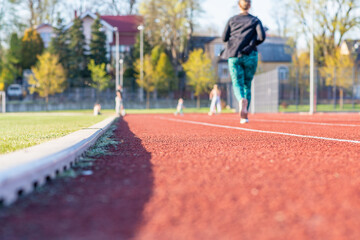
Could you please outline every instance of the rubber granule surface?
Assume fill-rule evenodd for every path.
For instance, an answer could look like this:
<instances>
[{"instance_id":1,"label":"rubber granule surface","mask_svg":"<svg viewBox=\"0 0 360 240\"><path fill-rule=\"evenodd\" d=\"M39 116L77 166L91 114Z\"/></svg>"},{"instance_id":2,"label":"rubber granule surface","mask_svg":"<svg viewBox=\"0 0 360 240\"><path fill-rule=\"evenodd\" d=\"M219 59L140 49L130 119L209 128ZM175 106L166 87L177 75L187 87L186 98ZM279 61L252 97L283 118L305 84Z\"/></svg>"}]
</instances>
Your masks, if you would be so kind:
<instances>
[{"instance_id":1,"label":"rubber granule surface","mask_svg":"<svg viewBox=\"0 0 360 240\"><path fill-rule=\"evenodd\" d=\"M169 121L169 119L187 120L241 127L235 114L209 117L204 115L187 115L177 118L164 115L130 115L117 123L115 134L118 146L109 150L111 154L100 158L88 169L93 171L93 175L57 179L38 191L23 198L10 207L0 209L0 239L212 239L360 239L360 144L310 139L221 128ZM360 127L307 126L295 123L256 122L254 117L252 122L244 128L343 138L360 141ZM347 123L342 119L327 117L329 123ZM303 117L303 121L325 122L319 116L316 120ZM351 124L360 124L359 118L351 117ZM294 117L282 117L290 121ZM262 119L271 118L259 115Z\"/></svg>"}]
</instances>

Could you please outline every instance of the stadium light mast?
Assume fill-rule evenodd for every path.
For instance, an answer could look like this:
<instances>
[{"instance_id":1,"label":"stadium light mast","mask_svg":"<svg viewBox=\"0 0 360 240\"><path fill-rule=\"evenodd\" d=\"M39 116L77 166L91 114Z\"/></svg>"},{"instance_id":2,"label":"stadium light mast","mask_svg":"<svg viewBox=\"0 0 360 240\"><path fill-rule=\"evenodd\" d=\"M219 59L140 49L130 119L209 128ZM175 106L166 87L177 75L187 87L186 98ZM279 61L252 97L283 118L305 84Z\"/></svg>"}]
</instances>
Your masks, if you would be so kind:
<instances>
[{"instance_id":1,"label":"stadium light mast","mask_svg":"<svg viewBox=\"0 0 360 240\"><path fill-rule=\"evenodd\" d=\"M310 46L310 109L309 114L314 114L315 110L315 104L314 77L314 0L311 0L310 3L310 8L311 20L310 25L311 29Z\"/></svg>"},{"instance_id":2,"label":"stadium light mast","mask_svg":"<svg viewBox=\"0 0 360 240\"><path fill-rule=\"evenodd\" d=\"M115 80L116 90L114 91L117 91L119 86L119 58L120 60L119 51L119 34L117 26L116 28L115 26L113 30L115 31L116 45L115 66L116 74Z\"/></svg>"},{"instance_id":3,"label":"stadium light mast","mask_svg":"<svg viewBox=\"0 0 360 240\"><path fill-rule=\"evenodd\" d=\"M140 80L142 84L144 80L144 70L143 72L144 64L144 27L143 25L139 25L137 29L140 31ZM141 87L140 90L140 100L143 101L143 87Z\"/></svg>"}]
</instances>

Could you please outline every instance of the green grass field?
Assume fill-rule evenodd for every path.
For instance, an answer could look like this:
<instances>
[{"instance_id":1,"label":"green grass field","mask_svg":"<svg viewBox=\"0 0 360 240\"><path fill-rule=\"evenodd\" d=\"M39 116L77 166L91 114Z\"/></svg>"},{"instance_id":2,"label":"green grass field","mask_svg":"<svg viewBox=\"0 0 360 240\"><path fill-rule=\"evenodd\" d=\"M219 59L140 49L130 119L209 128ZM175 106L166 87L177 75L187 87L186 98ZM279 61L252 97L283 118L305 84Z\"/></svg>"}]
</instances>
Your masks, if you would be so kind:
<instances>
[{"instance_id":1,"label":"green grass field","mask_svg":"<svg viewBox=\"0 0 360 240\"><path fill-rule=\"evenodd\" d=\"M50 140L61 137L78 130L88 127L97 123L114 114L114 110L102 110L102 115L98 116L92 116L92 110L71 110L69 111L38 112L32 113L10 113L3 115L0 114L0 154L3 154L36 145ZM173 109L127 109L126 114L172 114L176 111ZM203 108L199 109L193 108L185 109L184 113L207 113L209 108ZM230 110L224 110L224 112L233 112Z\"/></svg>"},{"instance_id":2,"label":"green grass field","mask_svg":"<svg viewBox=\"0 0 360 240\"><path fill-rule=\"evenodd\" d=\"M70 133L95 124L108 117L109 115L105 114L100 116L92 116L91 114L81 113L22 113L20 114L12 114L0 115L0 154L8 153L20 149L26 148L35 145L57 138L64 136Z\"/></svg>"},{"instance_id":3,"label":"green grass field","mask_svg":"<svg viewBox=\"0 0 360 240\"><path fill-rule=\"evenodd\" d=\"M319 112L333 112L352 111L356 112L360 111L360 105L358 104L355 105L353 109L352 104L344 104L343 110L342 108L341 110L339 105L338 104L334 110L334 106L330 104L318 104L316 108L316 111ZM307 112L311 109L309 109L309 105L299 105L297 109L296 106L297 105L290 105L285 108L284 107L280 105L279 107L279 111L282 112Z\"/></svg>"}]
</instances>

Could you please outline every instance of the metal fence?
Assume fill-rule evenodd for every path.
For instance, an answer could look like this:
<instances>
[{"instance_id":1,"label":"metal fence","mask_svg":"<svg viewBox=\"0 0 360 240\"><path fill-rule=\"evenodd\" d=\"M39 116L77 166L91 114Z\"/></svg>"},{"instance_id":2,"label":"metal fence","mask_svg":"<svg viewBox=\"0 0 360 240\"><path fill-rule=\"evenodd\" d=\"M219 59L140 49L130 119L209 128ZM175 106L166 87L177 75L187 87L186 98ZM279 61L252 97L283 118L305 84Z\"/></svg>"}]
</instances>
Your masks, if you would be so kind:
<instances>
[{"instance_id":1,"label":"metal fence","mask_svg":"<svg viewBox=\"0 0 360 240\"><path fill-rule=\"evenodd\" d=\"M351 111L359 109L360 99L360 72L355 68L332 68L324 67L315 69L315 92L316 106L318 111ZM299 68L289 67L286 72L284 69L278 69L279 75L279 101L281 111L307 111L309 104L309 68Z\"/></svg>"}]
</instances>

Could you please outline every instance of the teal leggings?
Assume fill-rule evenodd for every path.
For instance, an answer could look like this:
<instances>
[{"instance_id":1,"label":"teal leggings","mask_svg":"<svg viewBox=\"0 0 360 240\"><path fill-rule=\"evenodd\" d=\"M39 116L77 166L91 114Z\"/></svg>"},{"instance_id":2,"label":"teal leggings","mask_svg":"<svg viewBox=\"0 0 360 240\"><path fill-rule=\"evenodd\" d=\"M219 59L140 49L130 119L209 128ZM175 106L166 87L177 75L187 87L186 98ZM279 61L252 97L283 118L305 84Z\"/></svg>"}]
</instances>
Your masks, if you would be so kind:
<instances>
[{"instance_id":1,"label":"teal leggings","mask_svg":"<svg viewBox=\"0 0 360 240\"><path fill-rule=\"evenodd\" d=\"M253 51L250 55L245 55L238 58L237 57L229 58L228 61L229 69L232 80L232 82L234 93L239 102L242 98L246 98L248 100L248 104L247 108L249 109L251 100L251 84L254 76L256 72L258 61L258 55L257 51Z\"/></svg>"}]
</instances>

